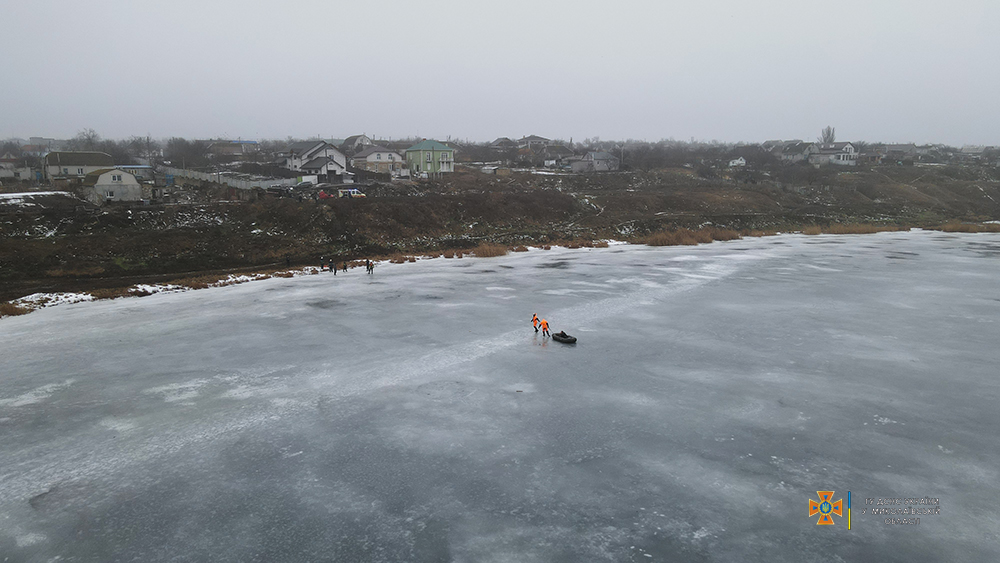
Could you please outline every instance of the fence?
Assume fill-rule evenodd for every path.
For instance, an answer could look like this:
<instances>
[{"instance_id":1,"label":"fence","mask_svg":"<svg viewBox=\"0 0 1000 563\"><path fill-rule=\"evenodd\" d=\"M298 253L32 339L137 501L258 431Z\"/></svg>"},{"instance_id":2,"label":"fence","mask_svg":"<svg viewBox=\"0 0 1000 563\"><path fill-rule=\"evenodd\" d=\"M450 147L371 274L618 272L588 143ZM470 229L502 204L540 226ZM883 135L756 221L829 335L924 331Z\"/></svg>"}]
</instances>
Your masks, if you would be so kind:
<instances>
[{"instance_id":1,"label":"fence","mask_svg":"<svg viewBox=\"0 0 1000 563\"><path fill-rule=\"evenodd\" d=\"M158 168L158 172L172 175L176 178L187 178L223 184L237 189L246 190L257 188L266 188L274 185L289 186L293 186L297 183L297 179L274 179L264 178L248 180L233 178L222 173L210 173L162 166Z\"/></svg>"}]
</instances>

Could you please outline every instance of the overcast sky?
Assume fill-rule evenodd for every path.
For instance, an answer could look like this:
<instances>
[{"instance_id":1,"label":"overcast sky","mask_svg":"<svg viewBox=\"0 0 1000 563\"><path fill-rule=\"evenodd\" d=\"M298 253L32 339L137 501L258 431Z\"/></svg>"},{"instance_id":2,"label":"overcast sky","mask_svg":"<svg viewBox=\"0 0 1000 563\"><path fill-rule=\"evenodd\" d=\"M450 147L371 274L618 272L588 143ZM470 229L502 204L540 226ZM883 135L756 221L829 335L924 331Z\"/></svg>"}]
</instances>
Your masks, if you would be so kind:
<instances>
[{"instance_id":1,"label":"overcast sky","mask_svg":"<svg viewBox=\"0 0 1000 563\"><path fill-rule=\"evenodd\" d=\"M138 135L252 139L321 136L334 139L360 133L381 137L455 138L482 141L535 134L550 138L723 140L815 139L825 125L835 126L838 140L1000 145L1000 0L683 0L548 1L244 0L60 0L0 0L0 77L0 138L38 136L67 138L88 127L109 139Z\"/></svg>"}]
</instances>

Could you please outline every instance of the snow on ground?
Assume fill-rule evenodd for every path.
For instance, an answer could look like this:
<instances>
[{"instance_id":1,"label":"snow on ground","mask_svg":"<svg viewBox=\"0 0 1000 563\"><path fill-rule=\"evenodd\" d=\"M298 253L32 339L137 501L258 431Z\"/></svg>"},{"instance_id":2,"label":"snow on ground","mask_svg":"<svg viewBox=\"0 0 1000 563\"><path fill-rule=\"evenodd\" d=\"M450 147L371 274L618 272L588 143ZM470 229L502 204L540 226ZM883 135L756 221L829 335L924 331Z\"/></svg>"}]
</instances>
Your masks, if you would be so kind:
<instances>
[{"instance_id":1,"label":"snow on ground","mask_svg":"<svg viewBox=\"0 0 1000 563\"><path fill-rule=\"evenodd\" d=\"M1000 235L923 232L836 236L785 235L691 247L625 247L537 250L500 257L380 265L377 270L271 279L203 290L79 304L0 320L0 554L11 563L36 560L387 561L999 561L1000 425L996 379ZM939 498L942 514L923 516L919 525L885 524L886 515L859 514L863 498L926 498ZM839 516L833 526L817 526L807 502L825 489L855 500L852 531ZM533 312L581 339L571 347L538 336L528 324Z\"/></svg>"},{"instance_id":2,"label":"snow on ground","mask_svg":"<svg viewBox=\"0 0 1000 563\"><path fill-rule=\"evenodd\" d=\"M76 303L95 300L93 296L86 293L60 292L44 293L35 293L12 301L16 305L32 308L39 308Z\"/></svg>"},{"instance_id":3,"label":"snow on ground","mask_svg":"<svg viewBox=\"0 0 1000 563\"><path fill-rule=\"evenodd\" d=\"M74 198L76 197L69 192L57 191L41 191L39 192L0 193L0 205L8 205L24 207L36 207L39 205L30 201L38 196L64 196Z\"/></svg>"}]
</instances>

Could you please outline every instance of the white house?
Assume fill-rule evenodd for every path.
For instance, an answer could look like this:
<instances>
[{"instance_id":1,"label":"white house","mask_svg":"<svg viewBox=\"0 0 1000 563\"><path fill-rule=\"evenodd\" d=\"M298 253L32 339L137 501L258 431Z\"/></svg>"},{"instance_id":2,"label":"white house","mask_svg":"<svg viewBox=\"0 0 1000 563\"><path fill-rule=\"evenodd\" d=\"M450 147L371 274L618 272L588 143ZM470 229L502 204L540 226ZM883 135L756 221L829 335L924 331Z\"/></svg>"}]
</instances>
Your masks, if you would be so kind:
<instances>
[{"instance_id":1,"label":"white house","mask_svg":"<svg viewBox=\"0 0 1000 563\"><path fill-rule=\"evenodd\" d=\"M807 143L799 141L792 141L784 145L780 150L780 160L784 162L798 162L806 160L814 153L820 149L813 143Z\"/></svg>"},{"instance_id":2,"label":"white house","mask_svg":"<svg viewBox=\"0 0 1000 563\"><path fill-rule=\"evenodd\" d=\"M578 172L613 171L618 170L620 164L619 159L607 152L601 151L591 151L582 157L571 157L563 160L569 164L571 171Z\"/></svg>"},{"instance_id":3,"label":"white house","mask_svg":"<svg viewBox=\"0 0 1000 563\"><path fill-rule=\"evenodd\" d=\"M375 145L374 141L366 135L354 135L347 138L339 144L339 150L344 153L353 155L359 152Z\"/></svg>"},{"instance_id":4,"label":"white house","mask_svg":"<svg viewBox=\"0 0 1000 563\"><path fill-rule=\"evenodd\" d=\"M346 156L335 147L324 141L306 141L290 144L284 153L280 153L277 163L284 168L290 171L316 175L325 177L329 181L336 180L332 177L343 177L346 171L347 161Z\"/></svg>"},{"instance_id":5,"label":"white house","mask_svg":"<svg viewBox=\"0 0 1000 563\"><path fill-rule=\"evenodd\" d=\"M82 181L89 174L98 170L109 168L115 166L112 157L108 154L103 152L83 151L57 151L48 153L45 157L44 172L46 179L54 182L75 183Z\"/></svg>"},{"instance_id":6,"label":"white house","mask_svg":"<svg viewBox=\"0 0 1000 563\"><path fill-rule=\"evenodd\" d=\"M106 202L119 201L139 201L149 198L149 193L144 197L145 190L133 174L119 168L107 168L94 171L86 175L82 183L85 199L99 205Z\"/></svg>"},{"instance_id":7,"label":"white house","mask_svg":"<svg viewBox=\"0 0 1000 563\"><path fill-rule=\"evenodd\" d=\"M529 135L518 140L517 144L519 148L525 148L533 151L536 150L540 150L552 142L548 139L535 135Z\"/></svg>"},{"instance_id":8,"label":"white house","mask_svg":"<svg viewBox=\"0 0 1000 563\"><path fill-rule=\"evenodd\" d=\"M729 161L729 168L741 167L745 167L747 163L746 162L745 158L741 156L735 159Z\"/></svg>"},{"instance_id":9,"label":"white house","mask_svg":"<svg viewBox=\"0 0 1000 563\"><path fill-rule=\"evenodd\" d=\"M818 145L818 151L809 155L808 159L811 164L819 165L830 164L842 166L857 166L858 153L856 148L851 142L837 142Z\"/></svg>"},{"instance_id":10,"label":"white house","mask_svg":"<svg viewBox=\"0 0 1000 563\"><path fill-rule=\"evenodd\" d=\"M392 150L382 146L373 146L367 148L356 154L351 159L351 164L354 168L381 173L390 173L396 176L401 171L405 164L405 159L398 153Z\"/></svg>"}]
</instances>

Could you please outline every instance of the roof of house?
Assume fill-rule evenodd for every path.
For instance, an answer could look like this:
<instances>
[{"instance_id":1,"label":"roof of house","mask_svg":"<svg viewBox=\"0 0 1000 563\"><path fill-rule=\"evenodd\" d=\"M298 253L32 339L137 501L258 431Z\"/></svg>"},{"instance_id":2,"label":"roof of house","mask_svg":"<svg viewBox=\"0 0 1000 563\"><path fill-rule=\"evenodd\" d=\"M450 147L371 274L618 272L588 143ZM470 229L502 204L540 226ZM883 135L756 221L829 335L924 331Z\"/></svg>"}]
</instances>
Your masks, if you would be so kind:
<instances>
[{"instance_id":1,"label":"roof of house","mask_svg":"<svg viewBox=\"0 0 1000 563\"><path fill-rule=\"evenodd\" d=\"M354 135L348 137L343 141L342 145L351 145L356 144L359 139L368 137L365 135Z\"/></svg>"},{"instance_id":2,"label":"roof of house","mask_svg":"<svg viewBox=\"0 0 1000 563\"><path fill-rule=\"evenodd\" d=\"M106 168L102 169L96 170L86 175L82 183L85 186L94 186L103 174L114 171L122 172L124 174L128 174L134 178L131 174L118 168Z\"/></svg>"},{"instance_id":3,"label":"roof of house","mask_svg":"<svg viewBox=\"0 0 1000 563\"><path fill-rule=\"evenodd\" d=\"M325 165L334 161L328 157L322 156L324 157L318 157L311 160L307 163L302 165L302 170L313 169L321 169Z\"/></svg>"},{"instance_id":4,"label":"roof of house","mask_svg":"<svg viewBox=\"0 0 1000 563\"><path fill-rule=\"evenodd\" d=\"M543 151L546 156L571 156L574 154L573 151L562 145L552 145L545 147L544 151Z\"/></svg>"},{"instance_id":5,"label":"roof of house","mask_svg":"<svg viewBox=\"0 0 1000 563\"><path fill-rule=\"evenodd\" d=\"M522 141L535 142L540 141L547 142L550 140L536 135L530 135L520 139L519 141L524 142Z\"/></svg>"},{"instance_id":6,"label":"roof of house","mask_svg":"<svg viewBox=\"0 0 1000 563\"><path fill-rule=\"evenodd\" d=\"M113 158L108 154L103 152L89 151L81 151L69 152L57 151L48 153L45 158L46 165L55 166L106 166L110 167L114 166Z\"/></svg>"},{"instance_id":7,"label":"roof of house","mask_svg":"<svg viewBox=\"0 0 1000 563\"><path fill-rule=\"evenodd\" d=\"M853 146L853 144L849 142L836 142L832 143L825 143L820 145L820 149L831 150L843 150L846 146L851 145Z\"/></svg>"},{"instance_id":8,"label":"roof of house","mask_svg":"<svg viewBox=\"0 0 1000 563\"><path fill-rule=\"evenodd\" d=\"M415 151L431 150L436 151L454 151L454 149L438 141L426 139L406 149L406 152Z\"/></svg>"},{"instance_id":9,"label":"roof of house","mask_svg":"<svg viewBox=\"0 0 1000 563\"><path fill-rule=\"evenodd\" d=\"M843 152L844 149L849 145L853 146L853 144L849 142L837 142L833 143L819 144L819 153L824 154L833 154Z\"/></svg>"},{"instance_id":10,"label":"roof of house","mask_svg":"<svg viewBox=\"0 0 1000 563\"><path fill-rule=\"evenodd\" d=\"M293 143L287 147L286 152L293 152L300 155L311 151L321 144L326 144L326 141L303 141L299 142Z\"/></svg>"},{"instance_id":11,"label":"roof of house","mask_svg":"<svg viewBox=\"0 0 1000 563\"><path fill-rule=\"evenodd\" d=\"M354 155L354 158L365 158L368 156L377 152L383 152L396 153L396 151L380 145L375 145L367 148Z\"/></svg>"},{"instance_id":12,"label":"roof of house","mask_svg":"<svg viewBox=\"0 0 1000 563\"><path fill-rule=\"evenodd\" d=\"M505 137L501 137L490 143L490 146L515 146L517 142L515 142L509 138Z\"/></svg>"},{"instance_id":13,"label":"roof of house","mask_svg":"<svg viewBox=\"0 0 1000 563\"><path fill-rule=\"evenodd\" d=\"M800 141L784 145L781 150L782 153L797 154L802 153L813 145L813 143L808 143Z\"/></svg>"}]
</instances>

